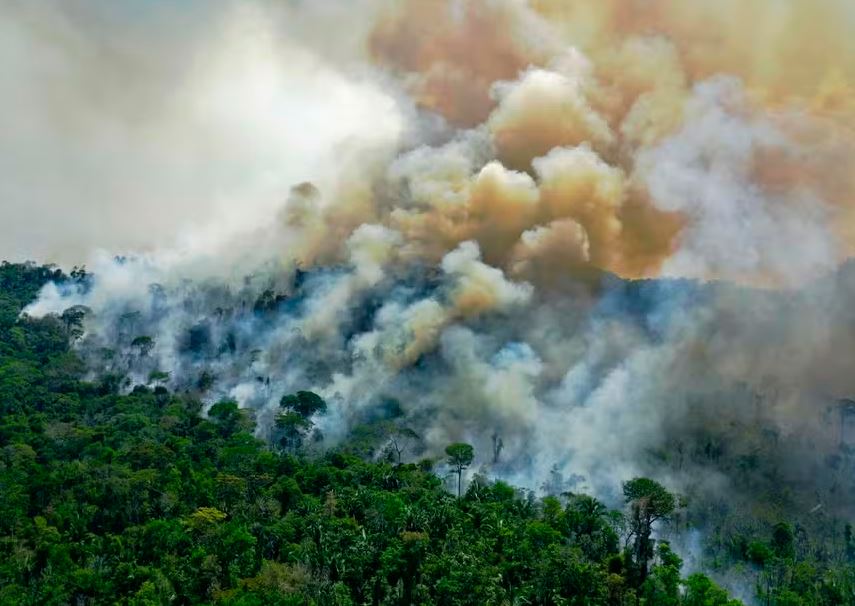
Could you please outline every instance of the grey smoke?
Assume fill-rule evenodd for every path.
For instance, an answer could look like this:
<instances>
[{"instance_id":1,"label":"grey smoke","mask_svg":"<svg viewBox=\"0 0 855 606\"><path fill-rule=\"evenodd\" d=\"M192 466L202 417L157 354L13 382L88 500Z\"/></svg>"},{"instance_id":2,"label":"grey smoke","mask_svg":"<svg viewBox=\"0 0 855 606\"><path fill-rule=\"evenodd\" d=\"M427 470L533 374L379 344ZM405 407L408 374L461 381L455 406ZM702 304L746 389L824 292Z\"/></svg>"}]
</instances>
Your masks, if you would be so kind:
<instances>
[{"instance_id":1,"label":"grey smoke","mask_svg":"<svg viewBox=\"0 0 855 606\"><path fill-rule=\"evenodd\" d=\"M171 389L200 391L208 404L228 397L257 412L260 436L267 437L281 395L302 389L315 390L330 402L330 414L317 420L329 447L346 440L349 430L394 408L425 438L425 456L439 456L450 441L472 441L484 470L535 490L548 481L557 489L589 490L612 501L622 479L649 472L678 490L693 488L713 494L746 480L736 463L761 451L795 485L843 509L852 483L833 493L842 471L829 466L840 445L833 442L835 401L855 392L851 371L853 273L849 265L829 276L841 255L826 201L816 191L769 192L748 169L759 149L799 155L799 145L749 101L737 80L718 77L696 83L687 95L681 127L641 148L631 161L609 164L611 137L558 147L533 160L531 174L501 167L492 129L530 123L527 87L536 84L579 93L570 118L594 111L592 73L528 71L497 89L498 110L480 127L456 132L400 94L408 75L377 74L355 58L378 2L353 10L355 33L336 37L342 3L272 5L219 2L160 7L130 23L127 5L12 3L2 60L23 78L0 115L11 136L0 161L9 253L89 260L91 285L49 284L26 313L39 316L83 304L92 310L77 346L94 379L106 371L128 376L127 390L164 371ZM601 271L574 273L588 258L594 236L609 244L623 233L617 217L631 187L645 187L659 210L680 211L688 220L662 270L681 279L630 283ZM551 200L554 216L538 219L544 183L553 178L572 201ZM780 287L770 291L703 280L719 278ZM580 134L612 127L590 116ZM497 463L491 457L493 435L505 446ZM146 353L132 343L144 335L154 342ZM335 44L318 43L320 30L331 34Z\"/></svg>"}]
</instances>

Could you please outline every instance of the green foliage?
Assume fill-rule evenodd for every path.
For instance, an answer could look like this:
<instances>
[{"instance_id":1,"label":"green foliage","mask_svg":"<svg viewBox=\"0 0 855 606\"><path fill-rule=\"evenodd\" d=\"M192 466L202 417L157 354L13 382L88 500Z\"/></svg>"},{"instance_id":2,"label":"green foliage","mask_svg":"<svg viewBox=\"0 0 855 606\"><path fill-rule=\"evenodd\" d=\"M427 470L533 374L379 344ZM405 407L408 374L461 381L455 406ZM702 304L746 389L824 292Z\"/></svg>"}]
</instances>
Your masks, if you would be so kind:
<instances>
[{"instance_id":1,"label":"green foliage","mask_svg":"<svg viewBox=\"0 0 855 606\"><path fill-rule=\"evenodd\" d=\"M471 445L463 443L453 443L446 447L445 452L448 458L446 462L457 476L457 489L458 497L461 497L462 479L462 475L463 471L470 466L474 458L474 450Z\"/></svg>"},{"instance_id":2,"label":"green foliage","mask_svg":"<svg viewBox=\"0 0 855 606\"><path fill-rule=\"evenodd\" d=\"M152 372L148 386L119 390L126 378L115 374L84 382L82 365L68 345L85 323L85 313L36 320L19 314L47 280L71 280L84 289L89 276L81 269L68 278L54 268L5 264L0 267L0 604L160 605L221 604L239 606L443 604L447 606L501 604L620 606L731 606L724 592L701 574L688 577L680 594L680 561L665 542L628 560L619 548L674 514L674 498L652 480L634 480L623 487L630 508L627 519L585 494L537 499L504 483L477 478L455 499L432 472L432 461L408 465L400 454L420 438L404 426L383 426L356 449L346 445L334 452L313 453L306 446L316 434L311 419L327 410L322 398L305 391L285 397L271 433L277 449L255 438L255 420L234 402L220 401L207 408L191 393L169 393L166 373ZM852 604L854 583L851 564L798 561L799 536L791 526L766 532L760 586L769 604ZM448 465L460 476L475 460L472 446L457 443L446 450ZM369 449L381 448L394 439L392 459L370 462ZM153 343L139 335L133 347L144 356ZM188 346L205 347L204 330L188 337ZM650 571L643 579L638 574L641 558ZM654 546L648 533L643 549Z\"/></svg>"},{"instance_id":3,"label":"green foliage","mask_svg":"<svg viewBox=\"0 0 855 606\"><path fill-rule=\"evenodd\" d=\"M472 463L474 456L474 450L471 445L463 443L455 443L446 447L445 451L448 458L448 464L456 468L466 468Z\"/></svg>"},{"instance_id":4,"label":"green foliage","mask_svg":"<svg viewBox=\"0 0 855 606\"><path fill-rule=\"evenodd\" d=\"M283 396L280 401L280 407L298 414L305 419L317 414L324 414L327 409L327 404L322 398L313 392L305 391L298 391L297 393Z\"/></svg>"},{"instance_id":5,"label":"green foliage","mask_svg":"<svg viewBox=\"0 0 855 606\"><path fill-rule=\"evenodd\" d=\"M781 558L791 558L795 556L794 537L794 533L792 527L788 524L784 522L780 522L773 527L771 546L776 557Z\"/></svg>"},{"instance_id":6,"label":"green foliage","mask_svg":"<svg viewBox=\"0 0 855 606\"><path fill-rule=\"evenodd\" d=\"M682 566L682 560L671 549L669 543L661 542L658 547L657 554L658 561L641 587L639 592L647 604L655 604L659 606L677 606L681 605L680 588L680 570Z\"/></svg>"},{"instance_id":7,"label":"green foliage","mask_svg":"<svg viewBox=\"0 0 855 606\"><path fill-rule=\"evenodd\" d=\"M671 494L660 484L648 478L636 478L623 484L623 491L626 502L635 504L643 509L645 513L654 521L669 516L674 510L676 506L676 498Z\"/></svg>"},{"instance_id":8,"label":"green foliage","mask_svg":"<svg viewBox=\"0 0 855 606\"><path fill-rule=\"evenodd\" d=\"M746 554L749 560L758 565L763 566L766 562L771 560L774 556L772 549L764 542L760 541L753 541L748 546Z\"/></svg>"},{"instance_id":9,"label":"green foliage","mask_svg":"<svg viewBox=\"0 0 855 606\"><path fill-rule=\"evenodd\" d=\"M200 507L187 518L187 525L194 530L205 530L225 520L227 515L215 508L209 507Z\"/></svg>"},{"instance_id":10,"label":"green foliage","mask_svg":"<svg viewBox=\"0 0 855 606\"><path fill-rule=\"evenodd\" d=\"M629 524L629 536L632 540L632 548L629 554L629 575L631 584L643 591L648 577L648 562L654 555L654 542L651 538L653 526L657 521L666 519L674 512L677 502L676 498L657 482L647 478L636 478L623 484L624 499L630 508L628 520Z\"/></svg>"},{"instance_id":11,"label":"green foliage","mask_svg":"<svg viewBox=\"0 0 855 606\"><path fill-rule=\"evenodd\" d=\"M729 600L725 591L714 583L705 575L696 573L688 577L685 583L686 592L683 602L683 606L738 606L742 603L736 600Z\"/></svg>"},{"instance_id":12,"label":"green foliage","mask_svg":"<svg viewBox=\"0 0 855 606\"><path fill-rule=\"evenodd\" d=\"M148 336L142 335L132 339L131 346L138 351L141 356L146 356L151 350L154 346L154 340Z\"/></svg>"}]
</instances>

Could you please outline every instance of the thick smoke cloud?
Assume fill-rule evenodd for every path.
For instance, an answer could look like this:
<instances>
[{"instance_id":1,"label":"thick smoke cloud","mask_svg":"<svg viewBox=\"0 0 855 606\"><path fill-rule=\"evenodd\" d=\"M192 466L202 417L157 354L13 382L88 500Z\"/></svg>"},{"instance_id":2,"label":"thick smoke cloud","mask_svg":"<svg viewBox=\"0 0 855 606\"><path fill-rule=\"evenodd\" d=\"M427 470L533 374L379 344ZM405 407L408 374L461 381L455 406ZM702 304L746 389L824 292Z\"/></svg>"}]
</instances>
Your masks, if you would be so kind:
<instances>
[{"instance_id":1,"label":"thick smoke cloud","mask_svg":"<svg viewBox=\"0 0 855 606\"><path fill-rule=\"evenodd\" d=\"M643 150L638 156L638 172L647 184L651 198L660 209L681 214L687 218L681 246L664 264L663 273L702 278L719 276L757 284L772 277L793 285L832 269L839 256L829 205L810 187L767 188L754 176L765 156L799 154L796 148L768 118L744 116L744 94L736 81L719 79L701 83L685 106L686 120L683 129L654 148Z\"/></svg>"},{"instance_id":2,"label":"thick smoke cloud","mask_svg":"<svg viewBox=\"0 0 855 606\"><path fill-rule=\"evenodd\" d=\"M267 437L282 394L311 388L330 401L330 414L316 420L331 446L360 424L395 415L423 436L423 456L438 456L450 441L472 441L483 469L533 488L588 489L606 497L631 474L652 473L679 489L716 491L757 481L748 463L761 452L788 482L834 507L846 507L851 481L842 491L838 400L855 393L851 372L853 273L846 261L855 242L855 119L852 11L845 2L697 1L408 0L399 2L291 3L286 9L224 2L187 13L195 49L214 49L226 92L169 61L157 62L160 51L130 53L153 64L127 79L145 89L147 72L199 95L201 112L135 127L189 184L208 184L185 204L161 188L164 166L131 161L140 148L99 168L97 182L134 192L127 207L139 211L142 197L169 210L170 224L189 230L176 213L203 214L212 225L195 247L167 246L116 260L104 253L91 259L89 283L48 285L27 314L59 313L74 304L90 307L79 348L94 376L107 371L127 375L131 385L163 381L175 389L197 391L210 403L227 396L257 411L260 435ZM89 96L67 106L67 120L87 116L95 134L114 128L124 101L100 113ZM233 47L210 41L219 13L249 17L264 35L237 34ZM66 8L13 11L21 24L48 17L75 24ZM85 218L92 208L76 188L62 202ZM77 85L107 69L96 55L85 71L67 77ZM117 228L114 241L124 248L153 242ZM59 136L52 126L48 137L24 133L18 139L43 148ZM168 41L168 26L150 17L139 27ZM218 148L216 133L247 132L255 134ZM228 203L220 214L210 192L224 190ZM25 40L42 54L47 43L33 34ZM343 19L354 25L331 42ZM254 85L261 105L245 104ZM164 90L155 88L150 99L164 104ZM229 80L247 70L259 78ZM144 104L135 115L152 119Z\"/></svg>"}]
</instances>

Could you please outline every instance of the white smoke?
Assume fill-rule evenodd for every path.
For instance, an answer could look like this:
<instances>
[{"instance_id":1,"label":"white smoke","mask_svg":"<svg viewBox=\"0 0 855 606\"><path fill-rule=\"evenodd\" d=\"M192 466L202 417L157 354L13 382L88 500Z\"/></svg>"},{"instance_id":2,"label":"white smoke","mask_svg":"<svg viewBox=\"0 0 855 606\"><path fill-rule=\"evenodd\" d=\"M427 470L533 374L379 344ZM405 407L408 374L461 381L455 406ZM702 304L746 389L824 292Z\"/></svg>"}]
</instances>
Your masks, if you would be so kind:
<instances>
[{"instance_id":1,"label":"white smoke","mask_svg":"<svg viewBox=\"0 0 855 606\"><path fill-rule=\"evenodd\" d=\"M820 111L803 104L768 103L756 89L767 80L711 77L679 43L683 29L674 26L674 41L638 33L619 43L598 40L606 16L574 47L572 24L513 1L445 4L402 2L391 7L382 2L266 4L215 2L157 8L132 25L126 10L89 4L12 4L0 61L21 76L18 87L3 96L0 193L11 218L0 235L11 253L79 260L93 248L136 251L122 259L103 252L89 256L90 281L46 286L27 313L38 317L80 304L90 308L78 348L95 377L109 371L129 377L127 385L165 383L173 389L199 392L209 404L226 396L258 411L259 435L266 436L283 394L313 389L330 402L330 414L316 420L331 447L343 443L354 426L393 414L422 434L426 456L440 456L449 441L471 441L484 468L529 488L585 489L607 497L630 476L651 472L677 489L701 484L712 495L740 472L717 473L709 436L726 441L731 461L765 447L793 481L822 492L832 483L823 461L838 445L828 443L827 403L855 392L851 372L851 275L822 279L846 255L846 179L829 181L812 156L852 148L823 139L836 88ZM550 29L543 45L526 34ZM629 277L697 278L631 282ZM773 449L759 428L781 439ZM595 14L604 4L582 2Z\"/></svg>"},{"instance_id":2,"label":"white smoke","mask_svg":"<svg viewBox=\"0 0 855 606\"><path fill-rule=\"evenodd\" d=\"M0 131L0 189L4 218L0 225L1 254L7 258L33 258L70 264L89 262L94 250L105 249L115 253L178 246L195 254L229 255L222 242L232 233L251 230L268 221L294 182L329 177L342 147L352 140L368 147L395 142L403 126L398 104L372 80L334 66L283 26L293 12L264 3L224 2L150 3L144 8L132 3L84 2L5 2L0 21ZM304 33L317 26L318 18L301 11Z\"/></svg>"},{"instance_id":3,"label":"white smoke","mask_svg":"<svg viewBox=\"0 0 855 606\"><path fill-rule=\"evenodd\" d=\"M678 249L662 268L665 275L705 278L712 276L761 280L765 277L777 278L794 285L831 270L839 257L839 250L832 224L831 210L810 189L796 188L776 193L767 192L755 183L756 157L760 151L778 150L786 154L794 154L796 149L769 119L746 116L744 92L738 81L721 78L699 84L686 107L685 125L681 131L658 146L639 154L637 171L660 210L684 213L689 223Z\"/></svg>"}]
</instances>

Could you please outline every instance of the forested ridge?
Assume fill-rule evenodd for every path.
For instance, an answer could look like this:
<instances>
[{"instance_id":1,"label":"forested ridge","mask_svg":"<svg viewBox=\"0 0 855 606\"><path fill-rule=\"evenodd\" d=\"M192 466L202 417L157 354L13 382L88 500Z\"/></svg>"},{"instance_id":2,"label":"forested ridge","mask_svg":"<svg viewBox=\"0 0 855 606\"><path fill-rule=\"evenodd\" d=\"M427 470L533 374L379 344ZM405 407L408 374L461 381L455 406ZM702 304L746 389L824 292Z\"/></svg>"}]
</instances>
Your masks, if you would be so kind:
<instances>
[{"instance_id":1,"label":"forested ridge","mask_svg":"<svg viewBox=\"0 0 855 606\"><path fill-rule=\"evenodd\" d=\"M471 446L450 444L445 459L410 463L402 454L407 428L365 427L333 451L317 452L311 448L312 417L323 412L323 400L306 391L283 398L273 445L254 438L254 418L231 401L218 402L207 411L197 393L171 393L156 381L127 390L118 375L89 376L68 342L78 326L74 316L22 317L20 312L48 280L84 279L82 272L70 278L51 267L4 263L0 275L0 604L232 604L236 605L361 604L534 604L712 606L739 604L704 574L687 574L668 542L654 537L689 529L684 499L668 492L654 479L638 478L623 485L624 508L617 511L586 495L567 493L544 498L477 475L467 486L460 477L472 460ZM837 549L814 548L805 530L787 519L773 526L757 524L740 536L716 534L718 547L711 556L722 573L736 569L755 581L758 603L782 606L855 604L855 545L850 526Z\"/></svg>"}]
</instances>

